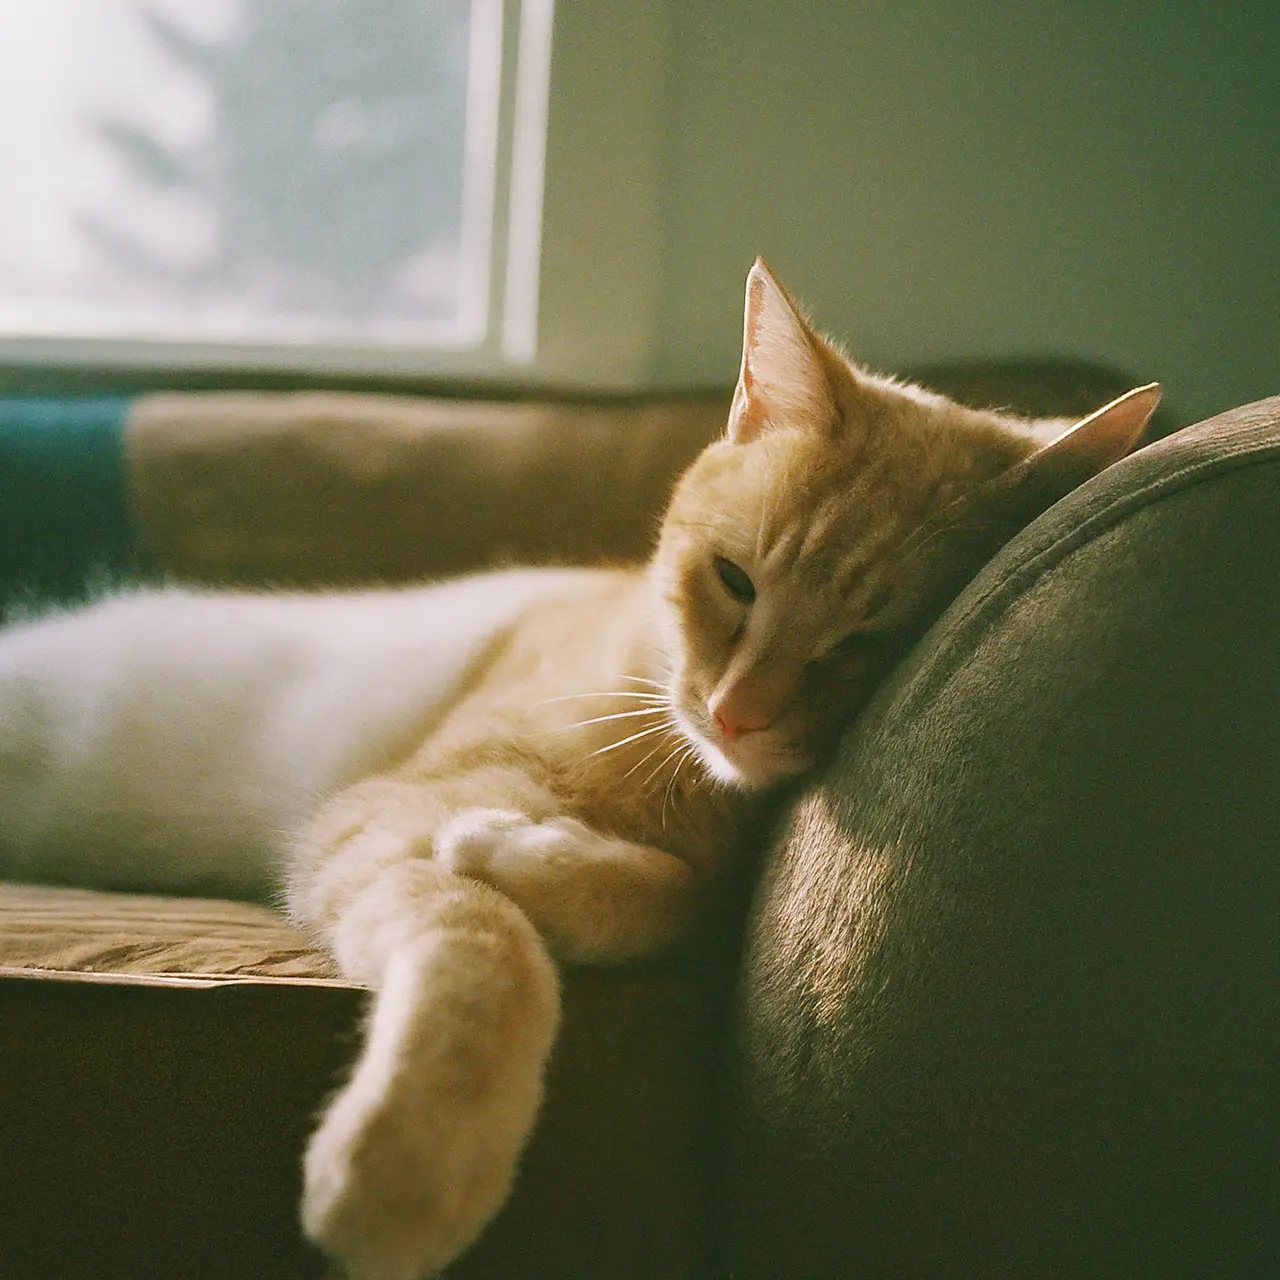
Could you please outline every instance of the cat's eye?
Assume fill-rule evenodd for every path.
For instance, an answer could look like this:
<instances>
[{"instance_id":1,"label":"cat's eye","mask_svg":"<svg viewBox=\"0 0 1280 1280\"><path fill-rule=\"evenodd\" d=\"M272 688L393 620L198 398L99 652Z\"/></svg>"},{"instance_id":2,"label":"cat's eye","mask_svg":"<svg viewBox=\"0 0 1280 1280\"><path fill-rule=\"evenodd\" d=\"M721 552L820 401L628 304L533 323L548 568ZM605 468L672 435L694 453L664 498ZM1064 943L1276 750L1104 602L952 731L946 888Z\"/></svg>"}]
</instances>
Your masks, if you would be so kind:
<instances>
[{"instance_id":1,"label":"cat's eye","mask_svg":"<svg viewBox=\"0 0 1280 1280\"><path fill-rule=\"evenodd\" d=\"M753 582L746 572L738 565L723 557L716 557L715 567L721 582L732 597L743 604L750 604L756 599L756 592Z\"/></svg>"}]
</instances>

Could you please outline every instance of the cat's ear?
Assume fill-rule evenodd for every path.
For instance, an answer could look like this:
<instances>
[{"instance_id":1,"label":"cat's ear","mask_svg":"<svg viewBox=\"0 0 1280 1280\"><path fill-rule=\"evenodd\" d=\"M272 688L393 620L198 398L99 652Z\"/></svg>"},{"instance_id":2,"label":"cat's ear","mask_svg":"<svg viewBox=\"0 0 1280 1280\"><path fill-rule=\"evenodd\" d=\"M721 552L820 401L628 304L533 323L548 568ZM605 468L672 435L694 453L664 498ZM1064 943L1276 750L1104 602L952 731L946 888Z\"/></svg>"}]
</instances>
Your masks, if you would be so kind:
<instances>
[{"instance_id":1,"label":"cat's ear","mask_svg":"<svg viewBox=\"0 0 1280 1280\"><path fill-rule=\"evenodd\" d=\"M1159 384L1152 383L1129 391L1078 422L1007 471L968 495L961 503L984 510L984 518L993 530L1006 529L999 537L1002 541L1103 469L1124 456L1133 447L1159 403L1161 395ZM951 513L947 521L954 525L966 523Z\"/></svg>"},{"instance_id":2,"label":"cat's ear","mask_svg":"<svg viewBox=\"0 0 1280 1280\"><path fill-rule=\"evenodd\" d=\"M828 375L819 353L819 341L788 294L762 259L758 257L747 278L742 359L740 373L730 412L727 431L730 442L747 443L771 425L826 427L836 414Z\"/></svg>"},{"instance_id":3,"label":"cat's ear","mask_svg":"<svg viewBox=\"0 0 1280 1280\"><path fill-rule=\"evenodd\" d=\"M1131 390L1080 421L1011 468L942 510L916 530L905 549L899 584L877 627L896 631L904 640L917 636L996 552L1025 526L1089 478L1125 455L1133 446L1160 401L1160 386L1154 383Z\"/></svg>"},{"instance_id":4,"label":"cat's ear","mask_svg":"<svg viewBox=\"0 0 1280 1280\"><path fill-rule=\"evenodd\" d=\"M1053 476L1064 494L1127 454L1133 447L1161 400L1160 384L1152 383L1131 390L1081 420L1046 445L1029 459L1026 465L1046 477Z\"/></svg>"}]
</instances>

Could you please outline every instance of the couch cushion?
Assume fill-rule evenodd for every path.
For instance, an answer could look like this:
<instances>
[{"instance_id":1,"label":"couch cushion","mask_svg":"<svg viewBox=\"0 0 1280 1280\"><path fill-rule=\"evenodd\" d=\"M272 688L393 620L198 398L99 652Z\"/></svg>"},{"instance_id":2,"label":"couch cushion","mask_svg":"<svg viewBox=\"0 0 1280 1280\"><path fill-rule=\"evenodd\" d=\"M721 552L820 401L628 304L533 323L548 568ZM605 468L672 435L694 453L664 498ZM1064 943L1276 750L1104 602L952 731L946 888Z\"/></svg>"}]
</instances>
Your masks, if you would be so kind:
<instances>
[{"instance_id":1,"label":"couch cushion","mask_svg":"<svg viewBox=\"0 0 1280 1280\"><path fill-rule=\"evenodd\" d=\"M336 980L337 974L328 957L271 910L254 904L197 898L177 898L99 892L32 885L0 884L0 969L31 969L77 974L159 977L186 976Z\"/></svg>"},{"instance_id":2,"label":"couch cushion","mask_svg":"<svg viewBox=\"0 0 1280 1280\"><path fill-rule=\"evenodd\" d=\"M62 596L74 590L94 571L126 570L136 565L123 436L131 402L124 396L43 397L0 395L0 613L8 593L32 591Z\"/></svg>"},{"instance_id":3,"label":"couch cushion","mask_svg":"<svg viewBox=\"0 0 1280 1280\"><path fill-rule=\"evenodd\" d=\"M250 904L0 884L0 1200L0 1275L6 1280L52 1277L128 1280L152 1276L305 1280L327 1270L296 1230L300 1156L315 1117L355 1053L366 992L336 978L327 958L268 909ZM703 1273L707 1244L705 992L695 973L669 965L566 973L564 1025L549 1074L546 1102L511 1201L474 1249L449 1274L457 1280L524 1274L664 1280Z\"/></svg>"},{"instance_id":4,"label":"couch cushion","mask_svg":"<svg viewBox=\"0 0 1280 1280\"><path fill-rule=\"evenodd\" d=\"M628 399L503 401L335 391L160 391L119 374L108 385L135 387L131 394L0 396L0 609L10 590L66 596L81 590L85 579L149 570L198 580L304 585L402 581L468 571L496 563L634 559L644 556L674 478L700 447L724 428L728 391ZM916 371L921 380L966 402L1049 416L1084 415L1142 379L1078 360L959 362ZM95 378L49 376L34 385L83 388ZM1168 432L1177 416L1162 407L1147 434ZM14 370L0 370L0 384L15 385Z\"/></svg>"},{"instance_id":5,"label":"couch cushion","mask_svg":"<svg viewBox=\"0 0 1280 1280\"><path fill-rule=\"evenodd\" d=\"M401 581L463 572L502 562L541 563L643 558L674 478L725 423L726 401L720 397L626 404L505 403L326 393L245 393L147 395L134 405L125 433L133 509L142 544L152 564L189 579L311 585Z\"/></svg>"},{"instance_id":6,"label":"couch cushion","mask_svg":"<svg viewBox=\"0 0 1280 1280\"><path fill-rule=\"evenodd\" d=\"M831 769L802 796L772 855L753 911L740 996L738 1088L728 1166L727 1268L735 1275L1264 1276L1280 1256L1280 1133L1276 1132L1275 1081L1280 1011L1275 989L1280 873L1280 398L1183 431L1111 468L1026 531L982 572L849 732Z\"/></svg>"}]
</instances>

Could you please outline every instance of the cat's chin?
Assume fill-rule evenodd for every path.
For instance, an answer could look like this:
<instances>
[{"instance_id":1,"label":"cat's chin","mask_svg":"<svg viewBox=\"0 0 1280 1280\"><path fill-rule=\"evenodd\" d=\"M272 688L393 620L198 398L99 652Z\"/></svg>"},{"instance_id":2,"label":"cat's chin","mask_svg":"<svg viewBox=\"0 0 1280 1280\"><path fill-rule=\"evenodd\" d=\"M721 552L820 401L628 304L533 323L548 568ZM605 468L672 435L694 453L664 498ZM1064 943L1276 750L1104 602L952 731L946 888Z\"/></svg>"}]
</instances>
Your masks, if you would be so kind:
<instances>
[{"instance_id":1,"label":"cat's chin","mask_svg":"<svg viewBox=\"0 0 1280 1280\"><path fill-rule=\"evenodd\" d=\"M769 789L804 771L809 762L772 752L764 752L759 745L748 740L731 748L733 755L713 741L684 715L677 711L676 718L685 737L694 748L702 765L710 776L719 783L741 790L753 791Z\"/></svg>"}]
</instances>

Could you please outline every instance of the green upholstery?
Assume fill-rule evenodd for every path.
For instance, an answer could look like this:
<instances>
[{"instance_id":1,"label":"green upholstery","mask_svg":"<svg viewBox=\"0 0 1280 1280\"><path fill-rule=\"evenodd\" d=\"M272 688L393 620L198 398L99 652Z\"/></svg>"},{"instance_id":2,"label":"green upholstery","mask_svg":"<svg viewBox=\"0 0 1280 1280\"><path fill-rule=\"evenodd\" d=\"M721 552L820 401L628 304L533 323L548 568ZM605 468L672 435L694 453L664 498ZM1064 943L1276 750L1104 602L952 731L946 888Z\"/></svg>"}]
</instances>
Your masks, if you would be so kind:
<instances>
[{"instance_id":1,"label":"green upholstery","mask_svg":"<svg viewBox=\"0 0 1280 1280\"><path fill-rule=\"evenodd\" d=\"M847 735L835 764L802 796L768 860L754 906L742 973L722 1243L733 1276L1267 1276L1280 1264L1280 1134L1275 1107L1280 1020L1280 397L1188 429L1114 466L1019 536L981 573Z\"/></svg>"}]
</instances>

